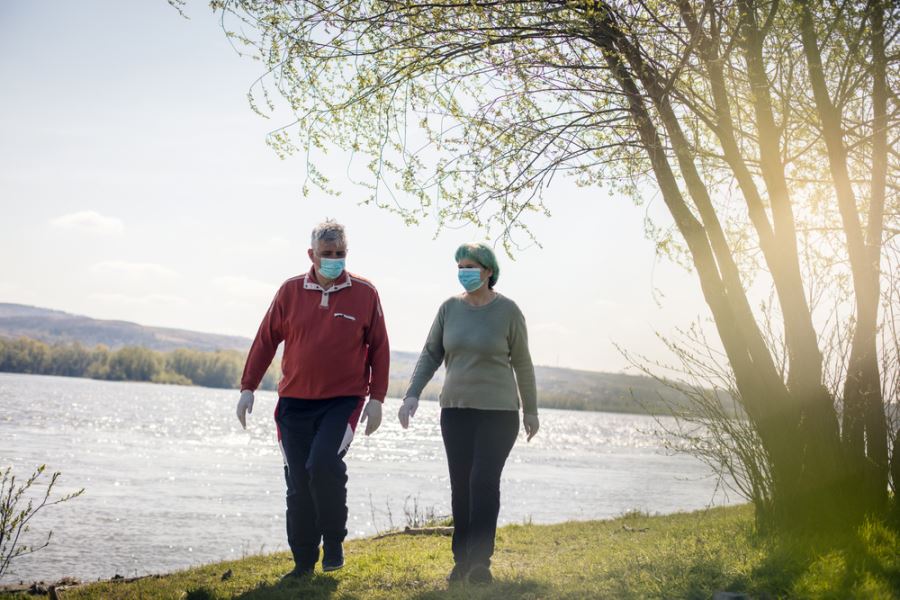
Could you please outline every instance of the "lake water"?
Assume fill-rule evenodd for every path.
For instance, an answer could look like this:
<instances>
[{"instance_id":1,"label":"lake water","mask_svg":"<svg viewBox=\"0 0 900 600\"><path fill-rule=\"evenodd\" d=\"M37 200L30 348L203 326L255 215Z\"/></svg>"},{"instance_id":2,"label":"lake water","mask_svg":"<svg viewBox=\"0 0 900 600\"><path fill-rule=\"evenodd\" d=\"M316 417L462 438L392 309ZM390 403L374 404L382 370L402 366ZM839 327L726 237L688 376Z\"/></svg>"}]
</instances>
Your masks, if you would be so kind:
<instances>
[{"instance_id":1,"label":"lake water","mask_svg":"<svg viewBox=\"0 0 900 600\"><path fill-rule=\"evenodd\" d=\"M259 392L246 432L241 429L234 412L238 394L234 391L137 383L123 383L0 373L0 465L11 465L22 480L41 462L63 473L57 488L61 493L86 488L83 496L41 512L33 522L33 533L54 531L50 547L13 562L3 582L75 577L83 579L165 572L245 555L287 549L284 528L284 479L272 415L277 397L272 393ZM503 474L500 523L531 521L538 523L607 518L635 509L655 513L670 513L737 501L717 495L715 482L704 465L690 457L666 454L653 431L659 427L652 417L544 409L541 413L541 432L528 444L521 433ZM398 399L387 400L382 427L372 437L357 436L347 456L350 536L359 538L405 524L404 508L432 509L439 515L449 514L449 486L436 403L423 401L409 431L397 424Z\"/></svg>"}]
</instances>

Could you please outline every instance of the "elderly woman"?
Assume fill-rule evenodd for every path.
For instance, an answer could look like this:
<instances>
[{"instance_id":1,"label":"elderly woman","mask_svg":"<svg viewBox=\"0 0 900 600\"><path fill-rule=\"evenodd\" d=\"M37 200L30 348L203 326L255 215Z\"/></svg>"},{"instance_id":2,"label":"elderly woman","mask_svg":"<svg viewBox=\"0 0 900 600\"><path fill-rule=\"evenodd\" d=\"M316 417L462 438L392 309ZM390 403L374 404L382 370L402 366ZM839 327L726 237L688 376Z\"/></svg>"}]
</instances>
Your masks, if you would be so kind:
<instances>
[{"instance_id":1,"label":"elderly woman","mask_svg":"<svg viewBox=\"0 0 900 600\"><path fill-rule=\"evenodd\" d=\"M490 583L492 579L490 568L500 504L500 478L506 460L518 434L519 397L523 407L523 424L529 442L539 428L534 370L528 347L525 318L512 300L494 291L500 272L494 252L484 244L463 244L455 251L459 280L465 291L444 301L440 307L416 366L398 416L404 429L417 409L420 393L443 361L446 366L446 377L440 396L442 435L448 460L454 528L452 547L455 565L447 580L452 583L467 578L470 583Z\"/></svg>"}]
</instances>

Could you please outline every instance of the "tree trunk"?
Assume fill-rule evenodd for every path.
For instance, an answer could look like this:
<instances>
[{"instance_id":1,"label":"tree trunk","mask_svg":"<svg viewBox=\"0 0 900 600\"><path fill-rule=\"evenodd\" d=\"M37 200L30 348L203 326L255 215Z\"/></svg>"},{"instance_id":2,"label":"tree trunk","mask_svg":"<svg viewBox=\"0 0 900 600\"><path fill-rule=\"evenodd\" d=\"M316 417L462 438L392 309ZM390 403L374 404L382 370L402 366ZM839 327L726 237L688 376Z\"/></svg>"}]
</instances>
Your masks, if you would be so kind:
<instances>
[{"instance_id":1,"label":"tree trunk","mask_svg":"<svg viewBox=\"0 0 900 600\"><path fill-rule=\"evenodd\" d=\"M638 129L642 144L647 152L664 200L687 244L700 279L701 287L738 383L747 412L756 424L761 440L772 461L774 519L786 523L800 523L800 517L810 513L801 500L809 497L796 488L804 479L794 443L796 425L784 412L793 403L782 382L773 378L774 366L756 364L747 338L748 330L759 330L751 315L749 322L735 313L735 302L721 277L706 229L693 215L682 197L661 141L634 80L622 61L613 39L605 32L597 32L596 41L603 49L606 60L629 102L633 120ZM765 366L770 366L769 377L765 377Z\"/></svg>"},{"instance_id":2,"label":"tree trunk","mask_svg":"<svg viewBox=\"0 0 900 600\"><path fill-rule=\"evenodd\" d=\"M855 196L850 180L839 110L832 102L827 88L811 9L807 0L800 0L800 33L818 116L820 120L849 255L856 301L857 315L844 390L844 409L845 449L851 469L857 474L856 496L861 510L876 510L887 501L887 433L877 360L877 320L879 291L879 271L877 262L873 263L873 245L880 257L881 217L877 210L870 211L869 240L865 240ZM876 130L873 141L876 150L884 151L884 146L879 143L877 124L884 115L884 99L874 98ZM878 201L876 186L880 185L883 194L883 183L878 182L879 159L873 151L873 201ZM879 85L883 85L883 72L878 77L877 30L873 35L876 93ZM881 51L881 69L884 67L883 45ZM874 227L878 239L872 239Z\"/></svg>"}]
</instances>

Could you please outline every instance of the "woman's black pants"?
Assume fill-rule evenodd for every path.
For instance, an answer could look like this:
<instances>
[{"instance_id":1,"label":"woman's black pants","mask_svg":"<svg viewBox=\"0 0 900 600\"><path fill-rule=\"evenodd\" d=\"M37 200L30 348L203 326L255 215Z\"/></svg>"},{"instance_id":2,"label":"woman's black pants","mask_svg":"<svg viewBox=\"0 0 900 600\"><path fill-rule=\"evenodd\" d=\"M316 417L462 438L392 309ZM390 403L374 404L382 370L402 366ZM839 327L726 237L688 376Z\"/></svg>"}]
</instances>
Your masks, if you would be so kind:
<instances>
[{"instance_id":1,"label":"woman's black pants","mask_svg":"<svg viewBox=\"0 0 900 600\"><path fill-rule=\"evenodd\" d=\"M490 566L500 505L500 478L504 466L519 431L518 411L459 408L444 408L441 412L441 430L448 461L451 489L451 500L454 528L452 547L455 563L467 567L478 565Z\"/></svg>"}]
</instances>

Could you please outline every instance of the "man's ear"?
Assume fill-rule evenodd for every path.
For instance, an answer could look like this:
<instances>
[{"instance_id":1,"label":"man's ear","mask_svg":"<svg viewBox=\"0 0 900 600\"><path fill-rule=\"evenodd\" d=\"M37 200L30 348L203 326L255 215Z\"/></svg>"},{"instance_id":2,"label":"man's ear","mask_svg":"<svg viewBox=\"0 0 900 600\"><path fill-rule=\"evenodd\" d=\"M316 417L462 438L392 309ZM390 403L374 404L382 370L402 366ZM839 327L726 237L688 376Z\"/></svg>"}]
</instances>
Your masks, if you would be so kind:
<instances>
[{"instance_id":1,"label":"man's ear","mask_svg":"<svg viewBox=\"0 0 900 600\"><path fill-rule=\"evenodd\" d=\"M311 262L314 262L314 255L312 247L307 250L308 256Z\"/></svg>"}]
</instances>

